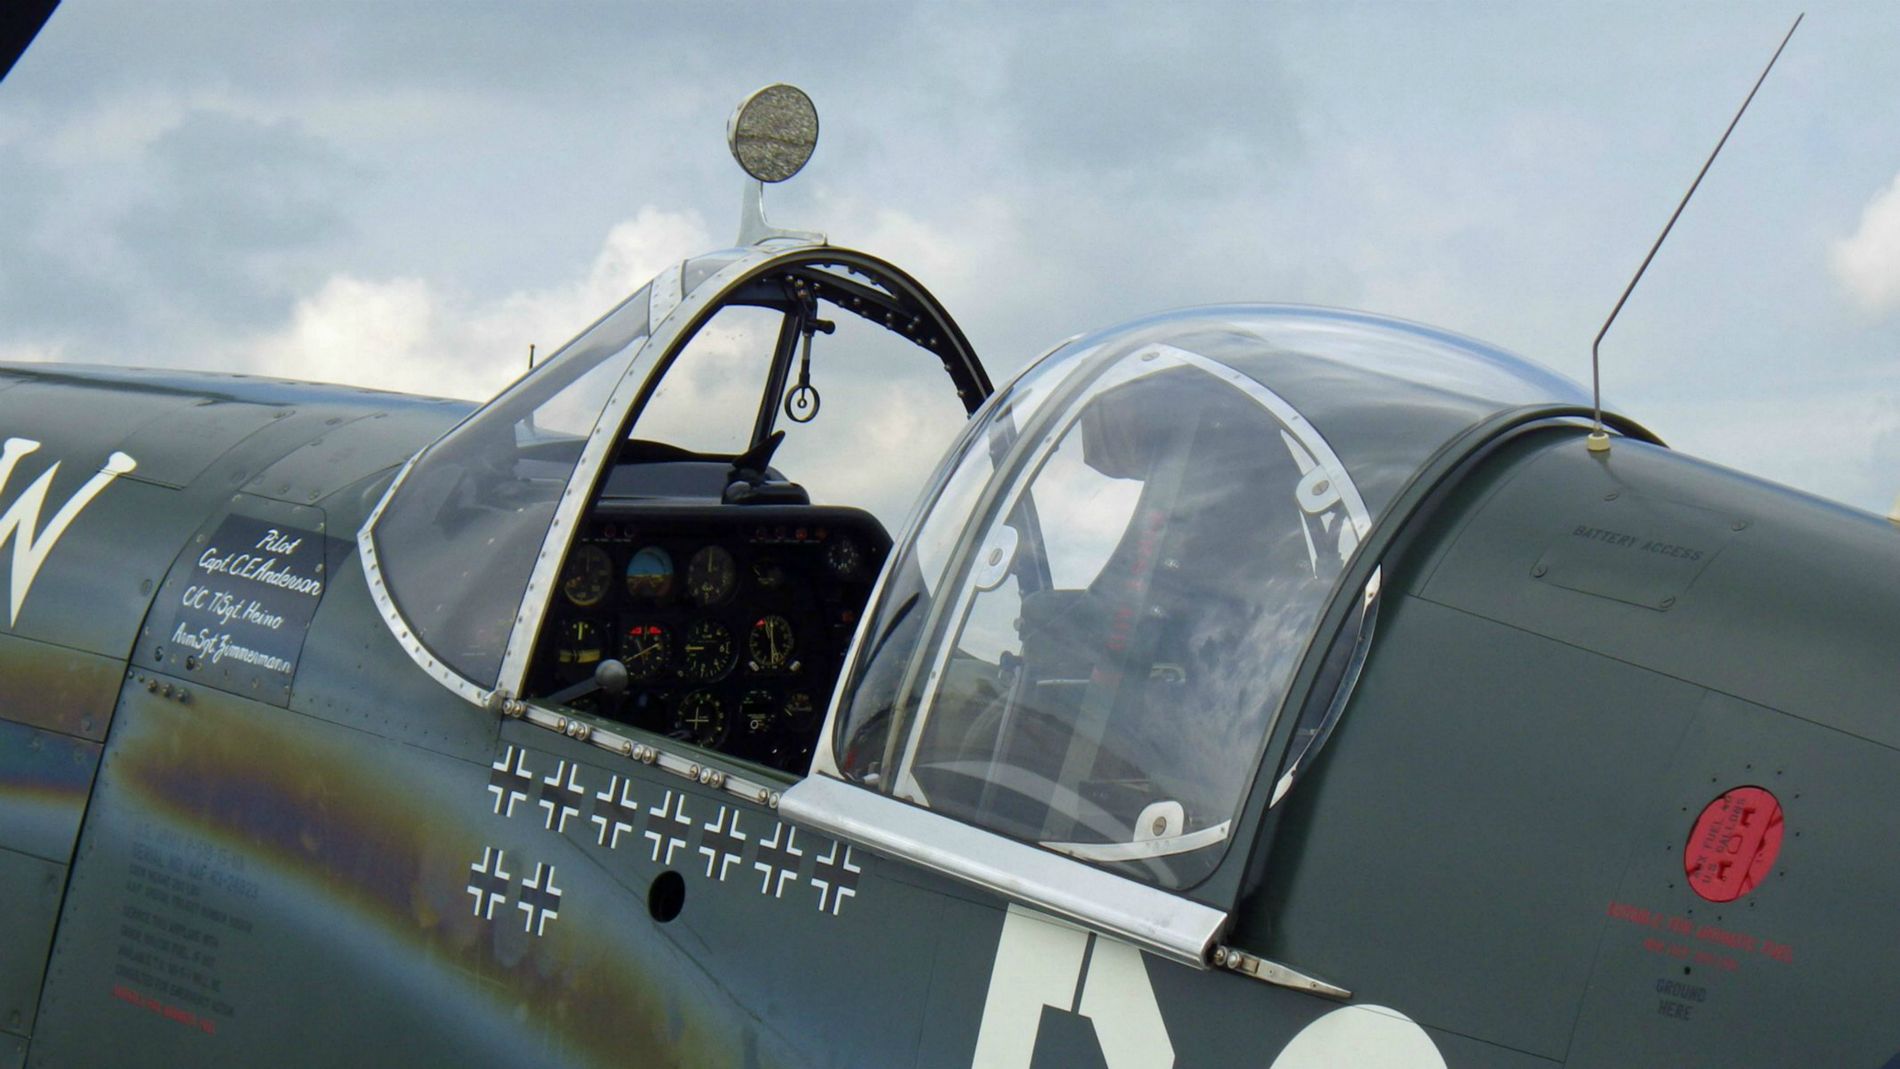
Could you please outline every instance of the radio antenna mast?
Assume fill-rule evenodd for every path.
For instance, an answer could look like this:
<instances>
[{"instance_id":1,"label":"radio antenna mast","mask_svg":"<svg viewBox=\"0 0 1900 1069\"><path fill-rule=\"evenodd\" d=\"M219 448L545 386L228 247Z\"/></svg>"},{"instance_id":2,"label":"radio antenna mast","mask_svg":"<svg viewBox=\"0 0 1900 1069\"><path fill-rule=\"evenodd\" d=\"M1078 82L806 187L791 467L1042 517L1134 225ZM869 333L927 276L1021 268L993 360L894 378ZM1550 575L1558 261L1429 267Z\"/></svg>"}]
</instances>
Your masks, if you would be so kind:
<instances>
[{"instance_id":1,"label":"radio antenna mast","mask_svg":"<svg viewBox=\"0 0 1900 1069\"><path fill-rule=\"evenodd\" d=\"M1587 449L1592 452L1601 453L1610 451L1610 438L1603 429L1599 353L1600 343L1703 179L1806 14L1801 12L1794 21L1698 174L1620 297L1593 341L1592 351L1593 404L1594 410L1593 429L1587 439Z\"/></svg>"}]
</instances>

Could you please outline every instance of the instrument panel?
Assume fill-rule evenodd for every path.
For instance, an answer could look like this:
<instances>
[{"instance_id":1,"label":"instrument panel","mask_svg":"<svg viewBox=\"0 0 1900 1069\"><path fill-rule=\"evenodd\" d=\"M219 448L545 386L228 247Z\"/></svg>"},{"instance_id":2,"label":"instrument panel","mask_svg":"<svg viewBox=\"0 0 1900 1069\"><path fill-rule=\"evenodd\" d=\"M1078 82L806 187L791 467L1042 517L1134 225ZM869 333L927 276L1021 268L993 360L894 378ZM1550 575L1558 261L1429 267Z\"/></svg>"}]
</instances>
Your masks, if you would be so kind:
<instances>
[{"instance_id":1,"label":"instrument panel","mask_svg":"<svg viewBox=\"0 0 1900 1069\"><path fill-rule=\"evenodd\" d=\"M859 509L824 506L692 506L607 504L589 517L564 566L530 674L531 694L550 694L591 678L602 659L619 658L631 681L623 696L594 693L573 702L613 719L792 773L807 770L822 716L873 582L890 548L890 539L876 519Z\"/></svg>"}]
</instances>

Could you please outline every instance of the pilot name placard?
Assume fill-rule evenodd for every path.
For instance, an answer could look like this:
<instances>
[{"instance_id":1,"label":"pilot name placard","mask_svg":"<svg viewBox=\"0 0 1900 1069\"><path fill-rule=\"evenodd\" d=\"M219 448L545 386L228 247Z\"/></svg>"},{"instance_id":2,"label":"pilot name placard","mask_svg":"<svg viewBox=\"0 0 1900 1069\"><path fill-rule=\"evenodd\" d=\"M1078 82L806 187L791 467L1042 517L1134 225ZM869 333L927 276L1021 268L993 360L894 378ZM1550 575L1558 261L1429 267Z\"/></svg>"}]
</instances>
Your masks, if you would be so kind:
<instances>
[{"instance_id":1,"label":"pilot name placard","mask_svg":"<svg viewBox=\"0 0 1900 1069\"><path fill-rule=\"evenodd\" d=\"M180 591L169 642L199 667L230 667L241 665L288 678L294 671L304 636L324 589L325 537L320 533L235 515L226 518L196 558L189 577Z\"/></svg>"}]
</instances>

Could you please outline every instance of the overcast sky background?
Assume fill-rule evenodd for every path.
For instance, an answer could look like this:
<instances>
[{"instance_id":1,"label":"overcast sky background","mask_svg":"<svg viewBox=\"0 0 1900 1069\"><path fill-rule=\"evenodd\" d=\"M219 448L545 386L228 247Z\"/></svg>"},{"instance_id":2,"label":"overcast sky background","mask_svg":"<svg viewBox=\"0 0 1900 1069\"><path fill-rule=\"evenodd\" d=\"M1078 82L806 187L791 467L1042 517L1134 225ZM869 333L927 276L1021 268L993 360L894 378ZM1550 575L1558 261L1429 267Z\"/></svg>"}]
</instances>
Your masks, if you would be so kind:
<instances>
[{"instance_id":1,"label":"overcast sky background","mask_svg":"<svg viewBox=\"0 0 1900 1069\"><path fill-rule=\"evenodd\" d=\"M520 372L529 342L547 352L671 261L731 241L741 182L723 144L724 119L744 93L774 80L800 83L820 107L822 140L807 172L767 196L774 223L812 228L905 265L949 305L999 382L1058 339L1166 307L1267 299L1363 308L1435 324L1503 345L1587 383L1590 339L1798 9L1785 4L1605 5L930 4L166 3L66 0L0 89L0 358L239 370L483 398ZM1603 347L1608 399L1683 450L1883 514L1900 487L1900 17L1874 3L1816 5Z\"/></svg>"}]
</instances>

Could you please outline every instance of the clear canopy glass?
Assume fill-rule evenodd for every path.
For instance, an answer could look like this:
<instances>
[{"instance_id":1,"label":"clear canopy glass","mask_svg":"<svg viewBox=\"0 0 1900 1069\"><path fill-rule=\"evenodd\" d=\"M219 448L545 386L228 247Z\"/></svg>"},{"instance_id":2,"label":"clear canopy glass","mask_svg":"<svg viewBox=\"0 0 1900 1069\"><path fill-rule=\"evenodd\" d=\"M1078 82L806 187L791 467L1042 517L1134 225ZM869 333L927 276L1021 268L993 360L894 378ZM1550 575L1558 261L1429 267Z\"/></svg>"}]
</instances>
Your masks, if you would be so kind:
<instances>
[{"instance_id":1,"label":"clear canopy glass","mask_svg":"<svg viewBox=\"0 0 1900 1069\"><path fill-rule=\"evenodd\" d=\"M1496 349L1431 329L1353 313L1252 305L1162 315L1074 341L1050 354L990 401L940 470L912 533L892 563L839 700L831 758L845 778L977 825L1176 888L1196 884L1216 866L1291 682L1350 559L1392 498L1449 439L1498 411L1531 403L1587 401L1581 387Z\"/></svg>"},{"instance_id":2,"label":"clear canopy glass","mask_svg":"<svg viewBox=\"0 0 1900 1069\"><path fill-rule=\"evenodd\" d=\"M558 505L614 387L644 355L649 328L649 289L643 288L424 452L386 502L372 532L386 587L404 621L424 646L448 668L482 688L493 688L524 591Z\"/></svg>"}]
</instances>

